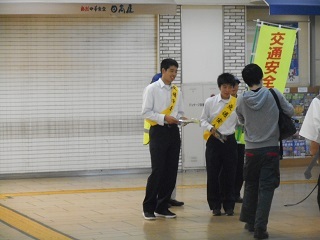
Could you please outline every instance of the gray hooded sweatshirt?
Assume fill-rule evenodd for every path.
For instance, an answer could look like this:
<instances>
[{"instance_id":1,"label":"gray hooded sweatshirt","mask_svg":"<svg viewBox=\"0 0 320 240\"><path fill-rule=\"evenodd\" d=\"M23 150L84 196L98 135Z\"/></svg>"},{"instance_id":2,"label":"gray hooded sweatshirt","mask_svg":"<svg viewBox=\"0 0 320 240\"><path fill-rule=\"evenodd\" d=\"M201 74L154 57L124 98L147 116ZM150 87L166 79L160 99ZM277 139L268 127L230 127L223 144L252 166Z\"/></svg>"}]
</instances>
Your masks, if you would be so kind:
<instances>
[{"instance_id":1,"label":"gray hooded sweatshirt","mask_svg":"<svg viewBox=\"0 0 320 240\"><path fill-rule=\"evenodd\" d=\"M238 116L240 123L244 124L245 135L246 149L253 149L266 147L279 146L279 129L278 125L279 111L275 99L267 87L263 87L257 91L253 91L249 90L240 95L237 100L237 105L236 112ZM279 99L280 105L286 115L293 116L294 112L294 108L277 89L274 89Z\"/></svg>"}]
</instances>

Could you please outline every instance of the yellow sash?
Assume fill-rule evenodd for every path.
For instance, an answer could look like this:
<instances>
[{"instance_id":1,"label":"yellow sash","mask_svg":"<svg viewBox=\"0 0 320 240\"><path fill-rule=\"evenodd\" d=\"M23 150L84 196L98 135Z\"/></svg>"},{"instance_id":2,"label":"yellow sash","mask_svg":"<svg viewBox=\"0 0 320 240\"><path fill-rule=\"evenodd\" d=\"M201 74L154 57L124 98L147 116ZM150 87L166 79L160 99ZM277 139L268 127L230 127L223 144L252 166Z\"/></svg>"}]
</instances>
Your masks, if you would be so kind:
<instances>
[{"instance_id":1,"label":"yellow sash","mask_svg":"<svg viewBox=\"0 0 320 240\"><path fill-rule=\"evenodd\" d=\"M231 96L231 98L227 105L223 108L219 114L212 120L211 125L216 129L218 129L231 114L234 110L236 107L237 98ZM203 138L207 141L211 134L210 131L206 130L205 132L204 130Z\"/></svg>"},{"instance_id":2,"label":"yellow sash","mask_svg":"<svg viewBox=\"0 0 320 240\"><path fill-rule=\"evenodd\" d=\"M177 86L173 85L172 84L171 97L171 103L168 108L162 111L161 114L170 115L176 104L178 95L178 90ZM145 145L149 144L150 140L149 135L149 131L151 126L157 125L157 122L147 119L145 119L144 122L144 129L143 140L143 144Z\"/></svg>"}]
</instances>

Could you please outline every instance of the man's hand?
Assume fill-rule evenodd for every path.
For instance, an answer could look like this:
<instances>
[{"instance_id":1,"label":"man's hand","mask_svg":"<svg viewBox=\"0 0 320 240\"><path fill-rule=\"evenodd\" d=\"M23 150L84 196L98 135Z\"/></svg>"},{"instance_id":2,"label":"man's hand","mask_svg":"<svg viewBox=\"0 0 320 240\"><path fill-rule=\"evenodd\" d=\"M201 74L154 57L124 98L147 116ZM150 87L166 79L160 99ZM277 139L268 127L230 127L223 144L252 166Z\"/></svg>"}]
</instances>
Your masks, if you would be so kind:
<instances>
[{"instance_id":1,"label":"man's hand","mask_svg":"<svg viewBox=\"0 0 320 240\"><path fill-rule=\"evenodd\" d=\"M310 153L311 155L315 155L319 149L319 143L318 143L314 141L310 141Z\"/></svg>"},{"instance_id":2,"label":"man's hand","mask_svg":"<svg viewBox=\"0 0 320 240\"><path fill-rule=\"evenodd\" d=\"M184 117L180 117L180 120L188 120L188 118ZM181 123L182 128L183 127L189 124L187 123Z\"/></svg>"},{"instance_id":3,"label":"man's hand","mask_svg":"<svg viewBox=\"0 0 320 240\"><path fill-rule=\"evenodd\" d=\"M312 176L311 171L314 166L319 158L319 149L313 157L312 160L307 168L304 173L306 179L310 179Z\"/></svg>"},{"instance_id":4,"label":"man's hand","mask_svg":"<svg viewBox=\"0 0 320 240\"><path fill-rule=\"evenodd\" d=\"M216 128L212 127L210 130L210 133L216 138L223 143L227 140L225 135L221 134Z\"/></svg>"},{"instance_id":5,"label":"man's hand","mask_svg":"<svg viewBox=\"0 0 320 240\"><path fill-rule=\"evenodd\" d=\"M169 124L178 124L179 123L178 119L174 118L174 117L169 115L165 115L164 120Z\"/></svg>"}]
</instances>

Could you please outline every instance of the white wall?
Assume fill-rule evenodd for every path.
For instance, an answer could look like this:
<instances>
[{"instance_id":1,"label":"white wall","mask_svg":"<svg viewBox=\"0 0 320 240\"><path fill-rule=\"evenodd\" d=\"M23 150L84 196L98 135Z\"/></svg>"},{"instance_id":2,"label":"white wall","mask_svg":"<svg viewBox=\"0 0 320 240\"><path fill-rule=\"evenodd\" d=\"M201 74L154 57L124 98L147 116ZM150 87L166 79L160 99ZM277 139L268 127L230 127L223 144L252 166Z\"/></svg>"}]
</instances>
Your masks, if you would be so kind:
<instances>
[{"instance_id":1,"label":"white wall","mask_svg":"<svg viewBox=\"0 0 320 240\"><path fill-rule=\"evenodd\" d=\"M182 28L182 61L183 65L182 70L182 83L209 82L216 82L216 77L223 72L223 51L222 47L223 43L223 28L222 7L218 6L182 6L181 16Z\"/></svg>"},{"instance_id":2,"label":"white wall","mask_svg":"<svg viewBox=\"0 0 320 240\"><path fill-rule=\"evenodd\" d=\"M204 102L213 93L217 94L219 92L216 81L218 76L223 72L223 11L222 7L202 6L198 7L190 6L183 6L181 11L182 33L182 90L184 95L185 111L187 117L192 118L200 118ZM182 165L183 169L198 168L205 168L205 142L202 137L203 129L195 124L191 124L183 128L182 133L182 142L183 146L182 159Z\"/></svg>"}]
</instances>

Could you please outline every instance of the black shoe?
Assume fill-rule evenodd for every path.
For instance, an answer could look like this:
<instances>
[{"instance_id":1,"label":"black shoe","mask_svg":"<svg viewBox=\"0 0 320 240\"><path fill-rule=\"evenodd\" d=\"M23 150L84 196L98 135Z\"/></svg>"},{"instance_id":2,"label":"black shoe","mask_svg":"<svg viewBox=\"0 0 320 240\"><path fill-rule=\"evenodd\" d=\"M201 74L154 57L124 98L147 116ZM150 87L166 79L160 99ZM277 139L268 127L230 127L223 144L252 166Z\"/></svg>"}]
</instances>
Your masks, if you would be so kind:
<instances>
[{"instance_id":1,"label":"black shoe","mask_svg":"<svg viewBox=\"0 0 320 240\"><path fill-rule=\"evenodd\" d=\"M225 212L226 215L229 216L233 216L234 214L234 213L233 209L227 209Z\"/></svg>"},{"instance_id":2,"label":"black shoe","mask_svg":"<svg viewBox=\"0 0 320 240\"><path fill-rule=\"evenodd\" d=\"M170 199L169 202L170 205L173 206L183 206L184 204L184 202L178 201L174 199Z\"/></svg>"},{"instance_id":3,"label":"black shoe","mask_svg":"<svg viewBox=\"0 0 320 240\"><path fill-rule=\"evenodd\" d=\"M150 212L143 212L143 217L147 220L155 220L156 218L155 214Z\"/></svg>"},{"instance_id":4,"label":"black shoe","mask_svg":"<svg viewBox=\"0 0 320 240\"><path fill-rule=\"evenodd\" d=\"M168 204L168 208L171 208L172 205L169 203Z\"/></svg>"},{"instance_id":5,"label":"black shoe","mask_svg":"<svg viewBox=\"0 0 320 240\"><path fill-rule=\"evenodd\" d=\"M214 216L221 216L221 210L219 209L215 209L212 211L213 215Z\"/></svg>"},{"instance_id":6,"label":"black shoe","mask_svg":"<svg viewBox=\"0 0 320 240\"><path fill-rule=\"evenodd\" d=\"M254 232L254 225L252 224L246 223L244 227L244 229L248 230L250 232Z\"/></svg>"},{"instance_id":7,"label":"black shoe","mask_svg":"<svg viewBox=\"0 0 320 240\"><path fill-rule=\"evenodd\" d=\"M257 239L265 239L269 238L269 235L267 231L257 229L257 230L254 231L254 238Z\"/></svg>"},{"instance_id":8,"label":"black shoe","mask_svg":"<svg viewBox=\"0 0 320 240\"><path fill-rule=\"evenodd\" d=\"M236 198L235 202L238 203L243 203L243 198L241 198L240 196Z\"/></svg>"},{"instance_id":9,"label":"black shoe","mask_svg":"<svg viewBox=\"0 0 320 240\"><path fill-rule=\"evenodd\" d=\"M176 218L176 214L168 210L163 210L165 211L157 212L154 213L156 217L160 217L169 218L169 219L172 218Z\"/></svg>"}]
</instances>

